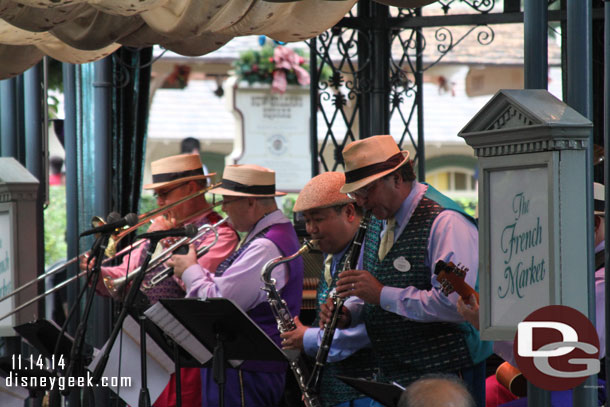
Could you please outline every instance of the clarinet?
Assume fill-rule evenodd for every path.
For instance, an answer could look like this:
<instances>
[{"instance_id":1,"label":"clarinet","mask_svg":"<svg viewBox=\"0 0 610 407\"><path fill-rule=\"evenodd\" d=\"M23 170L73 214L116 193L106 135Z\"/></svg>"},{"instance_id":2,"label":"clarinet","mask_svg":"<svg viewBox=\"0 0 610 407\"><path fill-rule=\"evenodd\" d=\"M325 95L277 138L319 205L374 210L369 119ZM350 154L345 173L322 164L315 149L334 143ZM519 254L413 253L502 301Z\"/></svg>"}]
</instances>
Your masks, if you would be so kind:
<instances>
[{"instance_id":1,"label":"clarinet","mask_svg":"<svg viewBox=\"0 0 610 407\"><path fill-rule=\"evenodd\" d=\"M329 296L334 306L333 313L330 322L325 325L323 335L320 346L316 355L316 358L312 373L307 384L307 390L318 395L321 381L321 376L323 368L327 360L328 356L333 340L342 307L345 299L339 297L333 288ZM357 264L362 245L371 216L371 211L365 213L360 223L359 228L348 252L342 271L353 269Z\"/></svg>"},{"instance_id":2,"label":"clarinet","mask_svg":"<svg viewBox=\"0 0 610 407\"><path fill-rule=\"evenodd\" d=\"M267 292L267 299L277 324L278 330L282 333L296 329L296 325L285 301L281 297L277 291L275 286L276 280L271 277L271 273L274 268L279 265L290 261L316 247L316 240L306 242L297 252L290 256L275 258L266 263L261 274L261 279L264 284L263 290ZM295 360L289 362L290 367L295 377L303 396L303 400L306 407L322 407L317 395L307 390L305 379L308 375L309 369L304 359L300 357Z\"/></svg>"}]
</instances>

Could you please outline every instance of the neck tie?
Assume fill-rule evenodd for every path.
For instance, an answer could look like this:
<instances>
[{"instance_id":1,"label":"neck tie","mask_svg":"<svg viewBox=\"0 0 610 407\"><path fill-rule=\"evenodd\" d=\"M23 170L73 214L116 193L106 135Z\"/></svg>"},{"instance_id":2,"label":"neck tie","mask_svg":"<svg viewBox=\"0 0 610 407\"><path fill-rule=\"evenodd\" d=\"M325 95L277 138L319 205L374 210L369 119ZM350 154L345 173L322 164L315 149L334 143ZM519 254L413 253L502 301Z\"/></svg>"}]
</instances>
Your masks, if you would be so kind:
<instances>
[{"instance_id":1,"label":"neck tie","mask_svg":"<svg viewBox=\"0 0 610 407\"><path fill-rule=\"evenodd\" d=\"M332 265L333 254L328 254L325 260L324 265L324 277L327 284L327 288L331 286L332 278L332 269L331 271Z\"/></svg>"},{"instance_id":2,"label":"neck tie","mask_svg":"<svg viewBox=\"0 0 610 407\"><path fill-rule=\"evenodd\" d=\"M238 244L236 248L234 249L236 250L240 249L245 243L247 238L249 234L248 232L247 232L242 235Z\"/></svg>"},{"instance_id":3,"label":"neck tie","mask_svg":"<svg viewBox=\"0 0 610 407\"><path fill-rule=\"evenodd\" d=\"M379 249L378 251L379 259L383 260L384 258L390 250L394 242L394 230L396 225L396 221L394 217L392 217L387 220L386 230L384 235L380 243Z\"/></svg>"}]
</instances>

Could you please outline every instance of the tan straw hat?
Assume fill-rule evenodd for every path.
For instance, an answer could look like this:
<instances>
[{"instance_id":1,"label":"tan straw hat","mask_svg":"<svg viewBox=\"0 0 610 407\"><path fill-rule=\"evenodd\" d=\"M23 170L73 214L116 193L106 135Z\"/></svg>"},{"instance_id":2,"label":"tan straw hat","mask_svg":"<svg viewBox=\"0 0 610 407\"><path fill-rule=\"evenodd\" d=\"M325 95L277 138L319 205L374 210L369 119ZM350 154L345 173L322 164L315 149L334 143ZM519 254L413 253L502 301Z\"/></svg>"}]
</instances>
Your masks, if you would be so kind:
<instances>
[{"instance_id":1,"label":"tan straw hat","mask_svg":"<svg viewBox=\"0 0 610 407\"><path fill-rule=\"evenodd\" d=\"M342 151L346 169L345 176L347 181L340 191L344 193L353 192L374 181L390 173L408 162L409 155L409 151L401 151L391 135L379 135L356 141L351 143Z\"/></svg>"},{"instance_id":2,"label":"tan straw hat","mask_svg":"<svg viewBox=\"0 0 610 407\"><path fill-rule=\"evenodd\" d=\"M225 167L220 187L215 188L210 191L211 193L231 196L262 197L282 196L287 194L275 190L275 171L266 168L261 166L250 164L242 165L230 165Z\"/></svg>"},{"instance_id":3,"label":"tan straw hat","mask_svg":"<svg viewBox=\"0 0 610 407\"><path fill-rule=\"evenodd\" d=\"M598 183L594 183L594 215L600 215L605 216L605 188L603 184Z\"/></svg>"},{"instance_id":4,"label":"tan straw hat","mask_svg":"<svg viewBox=\"0 0 610 407\"><path fill-rule=\"evenodd\" d=\"M350 198L345 194L340 192L340 188L345 184L345 174L338 172L327 172L316 176L307 183L301 191L295 203L293 210L296 212L301 212L312 209L319 209L355 202Z\"/></svg>"},{"instance_id":5,"label":"tan straw hat","mask_svg":"<svg viewBox=\"0 0 610 407\"><path fill-rule=\"evenodd\" d=\"M201 161L198 154L183 154L162 158L151 163L152 179L152 184L147 184L142 187L145 189L157 189L174 185L193 180L205 179L214 176L216 173L204 174Z\"/></svg>"}]
</instances>

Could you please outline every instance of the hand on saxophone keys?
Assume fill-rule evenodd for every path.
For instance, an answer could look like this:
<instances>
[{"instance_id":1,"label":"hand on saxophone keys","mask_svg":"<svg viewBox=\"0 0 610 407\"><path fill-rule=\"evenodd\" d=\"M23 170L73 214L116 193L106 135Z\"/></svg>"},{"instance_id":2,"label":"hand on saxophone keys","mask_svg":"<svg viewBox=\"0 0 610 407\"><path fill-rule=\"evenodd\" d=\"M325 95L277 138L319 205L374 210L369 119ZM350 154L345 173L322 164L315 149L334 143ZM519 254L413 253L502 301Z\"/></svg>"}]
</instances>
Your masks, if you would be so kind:
<instances>
[{"instance_id":1,"label":"hand on saxophone keys","mask_svg":"<svg viewBox=\"0 0 610 407\"><path fill-rule=\"evenodd\" d=\"M381 292L383 288L382 284L366 270L348 270L340 273L336 289L337 293L342 299L351 296L355 296L360 298L367 303L379 305Z\"/></svg>"},{"instance_id":2,"label":"hand on saxophone keys","mask_svg":"<svg viewBox=\"0 0 610 407\"><path fill-rule=\"evenodd\" d=\"M295 330L285 332L280 334L282 340L281 344L283 349L304 349L303 341L304 333L309 328L301 323L298 316L294 316L294 322L296 326Z\"/></svg>"},{"instance_id":3,"label":"hand on saxophone keys","mask_svg":"<svg viewBox=\"0 0 610 407\"><path fill-rule=\"evenodd\" d=\"M183 255L174 253L165 263L168 267L172 267L174 271L174 275L175 275L181 279L182 275L187 268L197 263L197 253L194 244L190 243L188 247L188 253Z\"/></svg>"}]
</instances>

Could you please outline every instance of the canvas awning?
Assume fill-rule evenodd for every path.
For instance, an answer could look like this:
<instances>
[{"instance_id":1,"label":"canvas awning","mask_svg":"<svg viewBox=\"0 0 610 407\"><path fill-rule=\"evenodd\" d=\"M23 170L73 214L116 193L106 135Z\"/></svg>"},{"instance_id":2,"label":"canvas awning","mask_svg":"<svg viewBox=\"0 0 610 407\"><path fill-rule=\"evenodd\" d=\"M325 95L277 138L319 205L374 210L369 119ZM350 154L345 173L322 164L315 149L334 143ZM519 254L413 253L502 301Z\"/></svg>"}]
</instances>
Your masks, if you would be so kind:
<instances>
[{"instance_id":1,"label":"canvas awning","mask_svg":"<svg viewBox=\"0 0 610 407\"><path fill-rule=\"evenodd\" d=\"M0 80L17 75L39 62L45 54L63 62L82 63L98 60L110 54L123 45L134 47L144 47L158 44L177 53L191 56L202 55L217 49L234 37L253 34L264 35L279 41L292 42L315 37L334 25L353 7L357 0L307 0L288 2L276 2L260 0L18 0L0 0ZM417 7L431 3L435 0L376 0L380 3L401 7Z\"/></svg>"}]
</instances>

